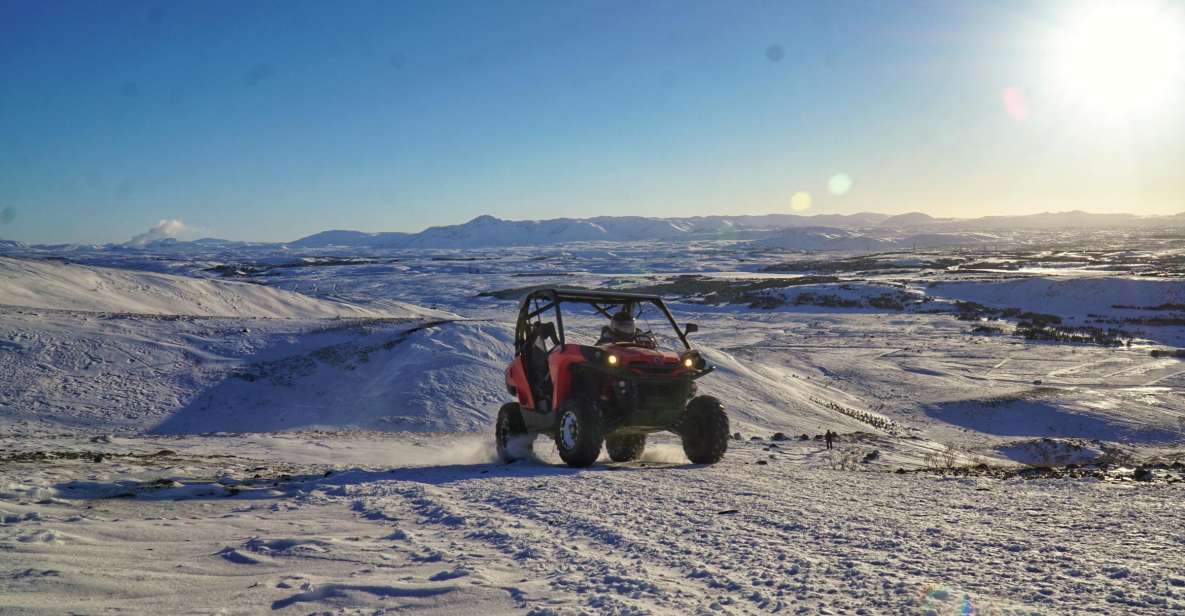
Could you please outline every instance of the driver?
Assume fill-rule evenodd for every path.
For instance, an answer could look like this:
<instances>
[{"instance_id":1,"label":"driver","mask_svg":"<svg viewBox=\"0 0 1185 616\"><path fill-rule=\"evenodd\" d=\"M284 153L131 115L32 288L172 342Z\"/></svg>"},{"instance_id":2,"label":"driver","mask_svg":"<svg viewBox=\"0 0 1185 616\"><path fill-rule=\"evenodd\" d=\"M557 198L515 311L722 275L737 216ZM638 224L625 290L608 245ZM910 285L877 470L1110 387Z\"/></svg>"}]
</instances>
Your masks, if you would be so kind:
<instances>
[{"instance_id":1,"label":"driver","mask_svg":"<svg viewBox=\"0 0 1185 616\"><path fill-rule=\"evenodd\" d=\"M620 343L636 343L638 332L633 316L627 311L620 311L611 316L609 325L602 328L601 336L596 343L598 346L607 344Z\"/></svg>"}]
</instances>

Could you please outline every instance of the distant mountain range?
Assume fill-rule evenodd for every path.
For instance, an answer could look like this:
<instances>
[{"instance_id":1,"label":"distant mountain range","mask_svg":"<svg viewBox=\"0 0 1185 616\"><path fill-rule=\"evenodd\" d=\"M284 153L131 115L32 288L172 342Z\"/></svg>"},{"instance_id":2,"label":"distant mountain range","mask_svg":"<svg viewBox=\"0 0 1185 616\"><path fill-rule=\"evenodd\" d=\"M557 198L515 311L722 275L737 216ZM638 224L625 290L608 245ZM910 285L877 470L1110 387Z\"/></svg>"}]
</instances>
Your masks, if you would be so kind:
<instances>
[{"instance_id":1,"label":"distant mountain range","mask_svg":"<svg viewBox=\"0 0 1185 616\"><path fill-rule=\"evenodd\" d=\"M133 252L206 252L224 250L271 251L297 249L364 248L385 249L459 249L562 244L572 242L606 241L610 242L720 240L752 241L759 246L807 250L845 249L852 250L888 248L901 245L928 246L971 244L995 240L994 232L1138 228L1185 228L1185 213L1168 216L1139 216L1131 214L1096 214L1076 211L1018 216L988 216L970 219L942 219L918 212L890 216L876 213L805 215L779 214L748 216L713 216L674 218L653 218L629 216L512 221L484 215L461 224L431 227L417 233L338 230L325 231L285 243L258 243L205 238L188 242L169 237L144 244L125 243L100 246L29 246L21 242L0 240L0 252L11 253L34 249L68 252L79 250L103 250Z\"/></svg>"},{"instance_id":2,"label":"distant mountain range","mask_svg":"<svg viewBox=\"0 0 1185 616\"><path fill-rule=\"evenodd\" d=\"M646 240L669 241L700 239L754 239L777 229L808 226L859 228L875 226L889 217L883 214L861 213L862 214L803 216L778 214L761 216L716 216L680 218L611 217L607 216L584 219L563 218L543 220L511 221L485 215L458 225L431 227L417 233L368 233L336 230L319 233L291 242L290 247L362 246L394 248L459 248L533 245L593 241L639 241Z\"/></svg>"},{"instance_id":3,"label":"distant mountain range","mask_svg":"<svg viewBox=\"0 0 1185 616\"><path fill-rule=\"evenodd\" d=\"M458 225L431 227L417 233L371 233L338 230L321 232L289 243L291 248L323 248L332 246L390 248L464 248L555 244L588 241L678 241L708 239L756 240L765 245L814 249L860 247L883 241L890 235L896 241L903 241L898 232L914 233L919 238L942 245L972 243L986 232L1006 231L1180 226L1185 225L1185 213L1172 216L1143 217L1130 214L1094 214L1078 211L1020 216L993 216L970 219L939 219L923 213L910 213L892 216L874 213L808 216L784 214L757 216L714 216L679 218L611 217L511 221L485 215ZM964 240L951 236L962 233Z\"/></svg>"}]
</instances>

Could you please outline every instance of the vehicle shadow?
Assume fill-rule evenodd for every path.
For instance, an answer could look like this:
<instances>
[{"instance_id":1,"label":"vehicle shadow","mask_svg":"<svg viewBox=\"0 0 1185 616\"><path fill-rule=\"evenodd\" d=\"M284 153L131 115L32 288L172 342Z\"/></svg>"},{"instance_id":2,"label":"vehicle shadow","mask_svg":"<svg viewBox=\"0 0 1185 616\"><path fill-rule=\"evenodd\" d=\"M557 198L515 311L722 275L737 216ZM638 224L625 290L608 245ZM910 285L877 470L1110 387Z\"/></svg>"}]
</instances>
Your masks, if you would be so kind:
<instances>
[{"instance_id":1,"label":"vehicle shadow","mask_svg":"<svg viewBox=\"0 0 1185 616\"><path fill-rule=\"evenodd\" d=\"M288 499L305 496L318 489L329 493L342 492L350 486L391 482L406 482L438 486L468 481L514 478L579 477L583 475L616 472L672 471L696 469L702 465L647 462L623 463L605 463L579 469L542 461L524 460L507 464L497 463L461 464L370 469L356 468L318 473L290 474L285 473L244 479L197 477L170 475L151 480L119 479L109 481L79 480L63 481L52 486L54 497L70 500L131 499L147 501Z\"/></svg>"},{"instance_id":2,"label":"vehicle shadow","mask_svg":"<svg viewBox=\"0 0 1185 616\"><path fill-rule=\"evenodd\" d=\"M621 463L599 463L586 468L573 468L540 460L522 460L507 464L462 464L430 467L400 468L393 469L384 474L385 479L436 485L443 485L457 482L501 478L531 478L565 476L579 477L583 475L616 472L636 472L682 470L698 468L702 465L649 462Z\"/></svg>"}]
</instances>

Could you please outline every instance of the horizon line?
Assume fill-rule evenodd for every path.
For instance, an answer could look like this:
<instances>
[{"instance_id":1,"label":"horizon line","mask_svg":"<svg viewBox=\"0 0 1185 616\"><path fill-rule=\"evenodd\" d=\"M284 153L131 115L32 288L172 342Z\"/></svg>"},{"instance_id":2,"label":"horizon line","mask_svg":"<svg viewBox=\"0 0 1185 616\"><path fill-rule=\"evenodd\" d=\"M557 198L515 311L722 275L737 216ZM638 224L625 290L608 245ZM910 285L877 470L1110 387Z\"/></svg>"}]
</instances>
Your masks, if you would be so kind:
<instances>
[{"instance_id":1,"label":"horizon line","mask_svg":"<svg viewBox=\"0 0 1185 616\"><path fill-rule=\"evenodd\" d=\"M875 216L885 218L876 224L880 224L889 219L917 215L927 216L934 223L968 222L996 218L1014 218L1019 219L1050 215L1120 216L1135 219L1173 218L1185 215L1185 211L1169 214L1138 214L1130 212L1102 212L1075 209L1056 211L1051 210L1026 214L994 214L972 217L938 217L921 210L892 214L867 210L850 213L829 213L773 212L762 214L713 214L686 216L602 215L583 217L564 217L528 219L502 218L493 214L481 214L460 222L427 226L415 231L368 231L344 228L329 228L305 234L291 240L234 240L208 235L186 240L178 239L178 235L186 234L189 229L180 219L164 219L144 233L140 233L125 241L101 242L62 242L48 243L7 240L0 235L0 241L16 242L28 246L87 246L130 245L151 234L152 230L164 226L177 225L177 232L146 239L144 245L171 239L181 242L191 242L213 240L254 244L290 244L325 233L355 233L374 236L379 235L401 235L414 236L433 229L463 226L485 218L508 223L541 223L553 221L588 221L596 219L622 219L631 218L659 221L781 217L807 219L827 217L832 218L852 218L864 216Z\"/></svg>"}]
</instances>

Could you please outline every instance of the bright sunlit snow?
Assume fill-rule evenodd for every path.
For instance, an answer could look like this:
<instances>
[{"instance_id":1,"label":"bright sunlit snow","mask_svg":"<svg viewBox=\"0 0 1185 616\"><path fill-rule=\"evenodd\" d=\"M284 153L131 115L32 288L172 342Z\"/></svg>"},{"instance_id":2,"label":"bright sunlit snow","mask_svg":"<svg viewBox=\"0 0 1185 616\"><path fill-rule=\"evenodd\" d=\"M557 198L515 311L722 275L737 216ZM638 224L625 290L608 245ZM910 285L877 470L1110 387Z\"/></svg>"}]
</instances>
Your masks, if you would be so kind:
<instances>
[{"instance_id":1,"label":"bright sunlit snow","mask_svg":"<svg viewBox=\"0 0 1185 616\"><path fill-rule=\"evenodd\" d=\"M1045 222L1023 228L912 217L880 225L880 221L794 228L739 221L667 225L663 241L605 241L588 225L577 242L548 239L548 224L515 224L523 237L499 234L504 221L486 219L412 239L338 234L282 245L160 241L139 247L44 247L10 244L0 258L0 612L39 613L109 609L129 612L538 614L845 613L1167 613L1185 608L1180 502L1185 471L1185 363L1172 350L1185 345L1185 293L1180 236L1132 223L1079 233ZM674 435L652 437L641 460L569 470L542 436L529 459L503 465L495 458L492 421L507 396L502 373L511 355L517 298L541 284L651 292L667 297L679 321L700 324L691 340L717 369L699 385L724 401L735 434L722 463L690 466ZM566 328L596 332L601 321L571 316ZM833 450L820 439L828 429L841 435Z\"/></svg>"}]
</instances>

